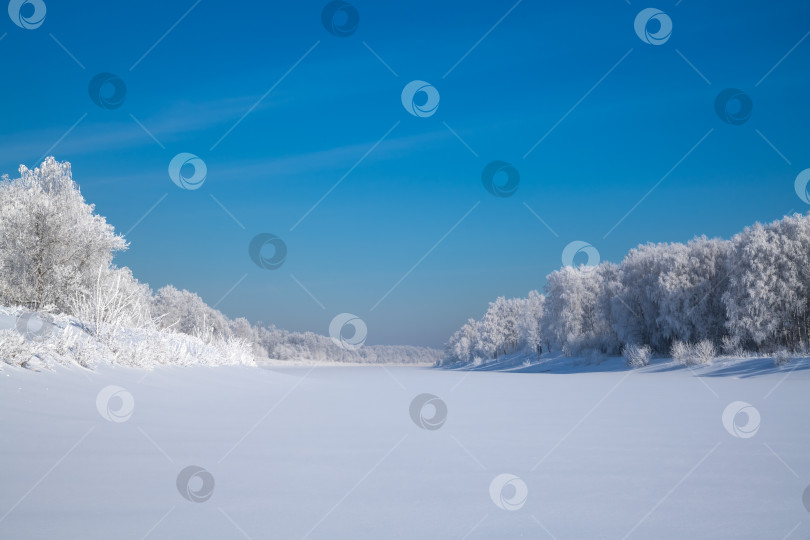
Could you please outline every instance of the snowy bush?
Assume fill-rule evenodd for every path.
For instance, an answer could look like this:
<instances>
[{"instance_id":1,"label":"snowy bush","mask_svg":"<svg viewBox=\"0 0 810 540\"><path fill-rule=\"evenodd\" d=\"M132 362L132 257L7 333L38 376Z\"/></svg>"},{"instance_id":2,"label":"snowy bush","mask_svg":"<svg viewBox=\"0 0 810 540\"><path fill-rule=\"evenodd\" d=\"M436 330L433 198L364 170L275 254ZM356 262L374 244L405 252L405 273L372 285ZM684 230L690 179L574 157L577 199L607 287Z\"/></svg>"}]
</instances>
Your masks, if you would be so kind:
<instances>
[{"instance_id":1,"label":"snowy bush","mask_svg":"<svg viewBox=\"0 0 810 540\"><path fill-rule=\"evenodd\" d=\"M717 354L715 347L711 341L707 340L702 340L695 345L678 341L674 342L671 348L671 355L674 360L680 364L685 365L700 365L712 363Z\"/></svg>"},{"instance_id":2,"label":"snowy bush","mask_svg":"<svg viewBox=\"0 0 810 540\"><path fill-rule=\"evenodd\" d=\"M99 364L116 364L149 369L159 365L255 365L251 344L240 338L214 336L210 340L151 327L139 328L102 325L98 332L89 330L93 325L68 316L53 316L53 330L42 336L33 338L27 337L15 328L0 331L0 357L5 363L25 367L63 365L79 365L90 369ZM26 311L19 309L0 309L0 318L13 321Z\"/></svg>"},{"instance_id":3,"label":"snowy bush","mask_svg":"<svg viewBox=\"0 0 810 540\"><path fill-rule=\"evenodd\" d=\"M700 364L711 364L717 355L716 349L713 343L709 340L702 340L694 346L694 353L695 363Z\"/></svg>"},{"instance_id":4,"label":"snowy bush","mask_svg":"<svg viewBox=\"0 0 810 540\"><path fill-rule=\"evenodd\" d=\"M25 336L14 330L0 330L0 354L3 360L7 364L17 366L23 366L38 354L41 348L37 343L25 339Z\"/></svg>"},{"instance_id":5,"label":"snowy bush","mask_svg":"<svg viewBox=\"0 0 810 540\"><path fill-rule=\"evenodd\" d=\"M646 345L641 346L635 345L629 345L623 348L622 354L626 361L628 366L635 368L646 366L649 364L652 351L650 347Z\"/></svg>"},{"instance_id":6,"label":"snowy bush","mask_svg":"<svg viewBox=\"0 0 810 540\"><path fill-rule=\"evenodd\" d=\"M254 365L250 343L236 338L228 338L216 337L207 342L195 337L172 332L153 330L136 330L125 336L119 336L118 345L114 353L114 361L119 364L135 367L147 368L157 365L201 365L208 366L231 365Z\"/></svg>"},{"instance_id":7,"label":"snowy bush","mask_svg":"<svg viewBox=\"0 0 810 540\"><path fill-rule=\"evenodd\" d=\"M72 303L71 313L87 325L87 330L98 338L108 340L112 339L110 333L121 327L145 328L154 326L150 313L151 293L148 287L136 281L127 267L123 268L100 268L97 275L96 282L89 291L76 293Z\"/></svg>"},{"instance_id":8,"label":"snowy bush","mask_svg":"<svg viewBox=\"0 0 810 540\"><path fill-rule=\"evenodd\" d=\"M678 341L674 341L671 347L670 356L678 363L684 365L691 363L690 359L694 356L692 348L689 344Z\"/></svg>"},{"instance_id":9,"label":"snowy bush","mask_svg":"<svg viewBox=\"0 0 810 540\"><path fill-rule=\"evenodd\" d=\"M68 323L62 332L58 333L46 343L54 361L63 365L68 365L72 362L91 370L98 360L103 361L109 348L104 346L98 341L93 339L78 326Z\"/></svg>"}]
</instances>

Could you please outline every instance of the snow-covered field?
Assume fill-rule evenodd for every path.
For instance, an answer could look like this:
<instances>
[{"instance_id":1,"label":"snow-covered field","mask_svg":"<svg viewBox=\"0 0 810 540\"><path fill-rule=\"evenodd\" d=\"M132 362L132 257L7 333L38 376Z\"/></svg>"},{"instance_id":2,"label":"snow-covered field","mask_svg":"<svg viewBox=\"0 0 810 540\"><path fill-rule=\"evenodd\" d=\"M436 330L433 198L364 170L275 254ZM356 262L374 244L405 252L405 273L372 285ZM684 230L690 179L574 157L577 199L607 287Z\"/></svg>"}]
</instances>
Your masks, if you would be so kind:
<instances>
[{"instance_id":1,"label":"snow-covered field","mask_svg":"<svg viewBox=\"0 0 810 540\"><path fill-rule=\"evenodd\" d=\"M666 363L628 372L616 360L567 374L445 370L407 367L164 367L149 371L101 365L97 372L62 367L40 373L6 366L0 374L2 457L0 466L0 538L375 538L590 538L809 538L810 516L802 497L810 481L810 365L804 360L782 368L769 368L765 360L747 360L693 371ZM737 401L751 404L733 420L733 406L723 423L724 410Z\"/></svg>"}]
</instances>

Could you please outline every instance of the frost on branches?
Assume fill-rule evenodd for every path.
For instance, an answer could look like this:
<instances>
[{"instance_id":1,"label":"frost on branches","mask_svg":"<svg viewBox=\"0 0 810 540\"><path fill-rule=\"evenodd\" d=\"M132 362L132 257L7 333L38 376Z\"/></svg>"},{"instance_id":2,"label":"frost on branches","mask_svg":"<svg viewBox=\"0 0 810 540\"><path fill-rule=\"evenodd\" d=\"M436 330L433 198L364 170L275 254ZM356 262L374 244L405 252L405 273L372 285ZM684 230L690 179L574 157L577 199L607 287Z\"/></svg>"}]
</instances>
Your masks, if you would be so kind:
<instances>
[{"instance_id":1,"label":"frost on branches","mask_svg":"<svg viewBox=\"0 0 810 540\"><path fill-rule=\"evenodd\" d=\"M92 288L99 268L109 268L114 253L126 249L127 244L102 217L94 214L94 207L85 203L77 185L72 179L70 164L57 162L53 157L45 159L40 167L32 170L20 165L20 177L12 180L5 176L0 184L0 265L3 273L0 283L0 298L5 305L22 305L34 310L46 309L68 312L75 293L88 291Z\"/></svg>"},{"instance_id":2,"label":"frost on branches","mask_svg":"<svg viewBox=\"0 0 810 540\"><path fill-rule=\"evenodd\" d=\"M644 244L630 251L619 266L606 261L595 267L564 267L547 275L544 296L533 292L526 299L496 299L479 322L471 319L448 340L444 362L487 362L502 355L522 352L535 355L541 345L548 351L561 351L570 356L615 355L623 352L633 366L643 365L651 353L674 357L683 364L709 364L719 348L727 354L808 352L810 341L810 216L795 214L767 225L757 224L727 240L698 237L685 244L678 243Z\"/></svg>"}]
</instances>

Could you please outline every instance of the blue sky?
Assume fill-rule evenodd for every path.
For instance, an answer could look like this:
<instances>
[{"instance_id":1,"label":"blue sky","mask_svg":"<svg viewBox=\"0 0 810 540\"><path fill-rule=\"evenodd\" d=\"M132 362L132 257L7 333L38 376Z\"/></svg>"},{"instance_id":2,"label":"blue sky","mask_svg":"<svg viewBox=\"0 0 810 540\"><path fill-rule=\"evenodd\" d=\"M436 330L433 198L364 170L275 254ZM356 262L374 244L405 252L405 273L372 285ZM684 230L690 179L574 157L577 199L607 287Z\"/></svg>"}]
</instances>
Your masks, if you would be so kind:
<instances>
[{"instance_id":1,"label":"blue sky","mask_svg":"<svg viewBox=\"0 0 810 540\"><path fill-rule=\"evenodd\" d=\"M325 334L334 315L350 311L367 321L368 342L439 345L468 317L478 317L496 296L520 296L543 286L545 274L560 266L563 247L581 239L597 248L603 260L619 261L628 249L647 241L684 241L698 234L726 237L752 223L807 209L792 189L796 174L810 166L810 78L810 5L805 2L576 2L352 2L360 17L356 32L344 38L329 34L320 21L325 2L155 2L119 3L88 1L81 6L46 0L47 16L38 29L20 29L8 16L0 25L4 85L0 86L0 171L14 175L20 162L33 167L47 151L71 164L85 196L132 244L117 260L154 288L170 283L196 292L230 316ZM259 233L274 233L287 244L288 258L278 270L259 269L247 254L250 240ZM188 192L172 183L166 168L181 151L201 157L209 171L202 187ZM483 188L480 172L493 160L509 162L520 172L520 183L514 196L499 199ZM431 83L441 96L437 111L429 117L413 117L401 104L401 90L414 79ZM128 89L122 106L108 111L89 98L88 82L101 71L118 75ZM672 20L671 38L659 46L643 42L633 28L637 13L652 5ZM754 112L741 126L724 123L715 112L715 96L728 87L750 95Z\"/></svg>"}]
</instances>

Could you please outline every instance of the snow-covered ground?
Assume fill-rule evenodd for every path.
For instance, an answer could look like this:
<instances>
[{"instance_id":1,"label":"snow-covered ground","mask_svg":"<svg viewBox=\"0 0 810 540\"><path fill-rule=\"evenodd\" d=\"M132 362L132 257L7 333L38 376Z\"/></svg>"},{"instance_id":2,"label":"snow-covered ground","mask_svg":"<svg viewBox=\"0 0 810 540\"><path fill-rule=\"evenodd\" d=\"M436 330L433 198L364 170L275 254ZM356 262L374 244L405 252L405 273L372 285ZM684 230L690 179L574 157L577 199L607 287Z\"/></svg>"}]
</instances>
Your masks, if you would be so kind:
<instances>
[{"instance_id":1,"label":"snow-covered ground","mask_svg":"<svg viewBox=\"0 0 810 540\"><path fill-rule=\"evenodd\" d=\"M77 367L38 372L7 367L0 374L2 450L0 464L0 538L370 538L590 538L809 538L810 516L802 497L810 481L810 364L802 361L774 369L764 360L743 360L694 371L664 362L629 372L616 359L595 366L582 363L574 373L513 373L401 367L164 367L149 371L101 365L94 373Z\"/></svg>"}]
</instances>

